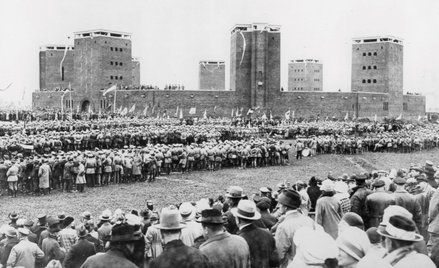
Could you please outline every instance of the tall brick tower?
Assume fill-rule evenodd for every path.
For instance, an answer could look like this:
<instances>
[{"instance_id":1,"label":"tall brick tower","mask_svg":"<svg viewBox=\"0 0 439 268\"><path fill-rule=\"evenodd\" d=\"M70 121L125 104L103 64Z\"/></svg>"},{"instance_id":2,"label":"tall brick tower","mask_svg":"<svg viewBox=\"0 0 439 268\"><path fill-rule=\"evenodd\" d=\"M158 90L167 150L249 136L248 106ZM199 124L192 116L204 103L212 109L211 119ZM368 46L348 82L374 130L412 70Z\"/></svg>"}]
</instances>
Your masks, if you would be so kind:
<instances>
[{"instance_id":1,"label":"tall brick tower","mask_svg":"<svg viewBox=\"0 0 439 268\"><path fill-rule=\"evenodd\" d=\"M251 24L245 24L235 25L231 31L231 50L230 73L230 90L236 90L237 95L243 100L243 104L249 107L272 108L267 106L274 102L270 101L280 94L280 26L265 24L267 23L255 23Z\"/></svg>"},{"instance_id":2,"label":"tall brick tower","mask_svg":"<svg viewBox=\"0 0 439 268\"><path fill-rule=\"evenodd\" d=\"M352 79L351 83L353 92L368 92L389 93L389 102L383 102L383 111L387 110L389 115L396 116L402 113L403 107L403 40L390 36L382 36L380 37L375 37L357 38L353 39L352 52Z\"/></svg>"},{"instance_id":3,"label":"tall brick tower","mask_svg":"<svg viewBox=\"0 0 439 268\"><path fill-rule=\"evenodd\" d=\"M103 30L94 30L90 31L74 32L75 53L74 57L75 83L74 82L75 94L85 97L80 100L79 108L83 111L87 111L89 105L95 111L97 111L99 102L102 102L102 91L115 83L119 86L132 85L132 53L131 34L122 32Z\"/></svg>"},{"instance_id":4,"label":"tall brick tower","mask_svg":"<svg viewBox=\"0 0 439 268\"><path fill-rule=\"evenodd\" d=\"M297 60L293 60L289 63L288 68L288 91L322 91L323 85L323 67L322 63L318 60L312 59L299 59Z\"/></svg>"}]
</instances>

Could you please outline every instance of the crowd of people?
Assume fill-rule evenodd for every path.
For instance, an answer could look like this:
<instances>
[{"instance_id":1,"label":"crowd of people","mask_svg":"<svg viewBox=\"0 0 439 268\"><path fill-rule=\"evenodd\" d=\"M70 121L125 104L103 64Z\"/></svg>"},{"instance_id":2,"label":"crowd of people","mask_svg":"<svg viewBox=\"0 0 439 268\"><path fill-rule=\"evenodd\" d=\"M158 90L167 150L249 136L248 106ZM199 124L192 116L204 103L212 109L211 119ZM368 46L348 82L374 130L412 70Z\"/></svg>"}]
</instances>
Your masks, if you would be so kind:
<instances>
[{"instance_id":1,"label":"crowd of people","mask_svg":"<svg viewBox=\"0 0 439 268\"><path fill-rule=\"evenodd\" d=\"M411 166L407 169L380 171L352 175L342 174L338 177L331 174L322 179L313 177L306 183L300 180L290 183L285 181L274 187L262 186L257 193L246 193L241 186L230 186L227 192L216 197L208 197L197 200L182 200L178 204L157 207L152 200L147 200L145 206L127 211L117 209L113 212L107 209L98 215L85 211L80 216L66 215L61 208L58 215L38 215L35 219L11 210L9 214L9 222L0 227L0 234L4 237L0 242L0 260L2 267L107 267L210 267L214 268L303 267L347 268L392 267L416 267L432 268L439 264L439 190L435 189L439 179L437 168L430 160L424 164Z\"/></svg>"}]
</instances>

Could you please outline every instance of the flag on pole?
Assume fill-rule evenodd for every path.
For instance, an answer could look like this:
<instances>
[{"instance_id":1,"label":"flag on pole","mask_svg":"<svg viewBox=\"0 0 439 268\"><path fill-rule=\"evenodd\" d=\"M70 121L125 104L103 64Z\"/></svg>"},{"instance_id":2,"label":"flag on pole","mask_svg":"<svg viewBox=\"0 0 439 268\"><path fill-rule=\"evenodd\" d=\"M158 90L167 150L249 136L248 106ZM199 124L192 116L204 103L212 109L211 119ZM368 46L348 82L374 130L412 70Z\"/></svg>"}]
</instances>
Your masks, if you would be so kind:
<instances>
[{"instance_id":1,"label":"flag on pole","mask_svg":"<svg viewBox=\"0 0 439 268\"><path fill-rule=\"evenodd\" d=\"M270 120L273 120L272 111L270 109Z\"/></svg>"},{"instance_id":2,"label":"flag on pole","mask_svg":"<svg viewBox=\"0 0 439 268\"><path fill-rule=\"evenodd\" d=\"M261 120L267 120L267 117L265 111L264 113L261 118L263 119Z\"/></svg>"},{"instance_id":3,"label":"flag on pole","mask_svg":"<svg viewBox=\"0 0 439 268\"><path fill-rule=\"evenodd\" d=\"M59 66L60 70L59 69L60 73L60 76L63 77L63 67L62 69L63 63L67 54L68 49L68 45L66 45L65 48L63 57L60 63L60 68Z\"/></svg>"},{"instance_id":4,"label":"flag on pole","mask_svg":"<svg viewBox=\"0 0 439 268\"><path fill-rule=\"evenodd\" d=\"M133 113L135 111L136 105L137 104L133 104L133 105L128 112L131 113Z\"/></svg>"},{"instance_id":5,"label":"flag on pole","mask_svg":"<svg viewBox=\"0 0 439 268\"><path fill-rule=\"evenodd\" d=\"M213 110L215 114L217 106L214 106L214 110Z\"/></svg>"},{"instance_id":6,"label":"flag on pole","mask_svg":"<svg viewBox=\"0 0 439 268\"><path fill-rule=\"evenodd\" d=\"M421 115L418 115L418 121L421 121L422 118Z\"/></svg>"},{"instance_id":7,"label":"flag on pole","mask_svg":"<svg viewBox=\"0 0 439 268\"><path fill-rule=\"evenodd\" d=\"M401 120L402 118L402 113L395 119L397 120Z\"/></svg>"},{"instance_id":8,"label":"flag on pole","mask_svg":"<svg viewBox=\"0 0 439 268\"><path fill-rule=\"evenodd\" d=\"M239 117L240 116L239 109L237 107L236 113L236 117Z\"/></svg>"},{"instance_id":9,"label":"flag on pole","mask_svg":"<svg viewBox=\"0 0 439 268\"><path fill-rule=\"evenodd\" d=\"M285 119L288 120L290 119L290 113L291 113L289 109L285 114Z\"/></svg>"},{"instance_id":10,"label":"flag on pole","mask_svg":"<svg viewBox=\"0 0 439 268\"><path fill-rule=\"evenodd\" d=\"M207 110L205 110L203 115L203 119L207 119Z\"/></svg>"},{"instance_id":11,"label":"flag on pole","mask_svg":"<svg viewBox=\"0 0 439 268\"><path fill-rule=\"evenodd\" d=\"M178 115L179 109L178 105L174 116L177 117Z\"/></svg>"},{"instance_id":12,"label":"flag on pole","mask_svg":"<svg viewBox=\"0 0 439 268\"><path fill-rule=\"evenodd\" d=\"M295 111L294 109L291 117L293 120L295 117Z\"/></svg>"},{"instance_id":13,"label":"flag on pole","mask_svg":"<svg viewBox=\"0 0 439 268\"><path fill-rule=\"evenodd\" d=\"M113 85L107 89L103 92L103 96L105 96L107 94L111 92L116 91L117 85L118 84L115 84Z\"/></svg>"},{"instance_id":14,"label":"flag on pole","mask_svg":"<svg viewBox=\"0 0 439 268\"><path fill-rule=\"evenodd\" d=\"M377 114L375 114L374 118L374 122L377 122Z\"/></svg>"},{"instance_id":15,"label":"flag on pole","mask_svg":"<svg viewBox=\"0 0 439 268\"><path fill-rule=\"evenodd\" d=\"M232 108L231 115L232 119L234 116L234 109Z\"/></svg>"},{"instance_id":16,"label":"flag on pole","mask_svg":"<svg viewBox=\"0 0 439 268\"><path fill-rule=\"evenodd\" d=\"M347 111L345 118L344 119L345 121L349 119L349 113Z\"/></svg>"},{"instance_id":17,"label":"flag on pole","mask_svg":"<svg viewBox=\"0 0 439 268\"><path fill-rule=\"evenodd\" d=\"M143 111L143 115L146 116L147 114L148 106L146 106Z\"/></svg>"},{"instance_id":18,"label":"flag on pole","mask_svg":"<svg viewBox=\"0 0 439 268\"><path fill-rule=\"evenodd\" d=\"M196 114L196 107L191 107L189 111L189 114L193 115Z\"/></svg>"},{"instance_id":19,"label":"flag on pole","mask_svg":"<svg viewBox=\"0 0 439 268\"><path fill-rule=\"evenodd\" d=\"M253 109L249 108L248 113L247 111L247 115L252 114L253 114L254 110L253 112Z\"/></svg>"},{"instance_id":20,"label":"flag on pole","mask_svg":"<svg viewBox=\"0 0 439 268\"><path fill-rule=\"evenodd\" d=\"M180 111L179 119L183 119L183 112L181 108Z\"/></svg>"},{"instance_id":21,"label":"flag on pole","mask_svg":"<svg viewBox=\"0 0 439 268\"><path fill-rule=\"evenodd\" d=\"M123 116L125 116L128 112L128 110L126 106L122 111L121 114Z\"/></svg>"},{"instance_id":22,"label":"flag on pole","mask_svg":"<svg viewBox=\"0 0 439 268\"><path fill-rule=\"evenodd\" d=\"M117 112L118 114L122 114L121 113L123 109L123 106L121 105Z\"/></svg>"}]
</instances>

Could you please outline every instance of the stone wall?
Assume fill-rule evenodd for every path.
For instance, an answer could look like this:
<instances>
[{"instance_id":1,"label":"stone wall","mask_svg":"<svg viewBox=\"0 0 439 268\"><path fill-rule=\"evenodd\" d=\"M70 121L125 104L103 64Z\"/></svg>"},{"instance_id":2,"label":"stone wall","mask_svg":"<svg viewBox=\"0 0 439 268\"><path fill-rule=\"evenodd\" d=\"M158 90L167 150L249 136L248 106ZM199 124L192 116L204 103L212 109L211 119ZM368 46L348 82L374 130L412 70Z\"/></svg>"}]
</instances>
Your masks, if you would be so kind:
<instances>
[{"instance_id":1,"label":"stone wall","mask_svg":"<svg viewBox=\"0 0 439 268\"><path fill-rule=\"evenodd\" d=\"M74 66L73 61L74 55L74 51L68 50L65 58L63 64L63 69L60 73L60 64L65 52L64 50L46 50L39 52L39 63L40 69L39 71L40 75L39 77L40 81L39 83L40 89L45 89L52 90L56 88L65 88L69 87L69 83L72 83L74 79Z\"/></svg>"}]
</instances>

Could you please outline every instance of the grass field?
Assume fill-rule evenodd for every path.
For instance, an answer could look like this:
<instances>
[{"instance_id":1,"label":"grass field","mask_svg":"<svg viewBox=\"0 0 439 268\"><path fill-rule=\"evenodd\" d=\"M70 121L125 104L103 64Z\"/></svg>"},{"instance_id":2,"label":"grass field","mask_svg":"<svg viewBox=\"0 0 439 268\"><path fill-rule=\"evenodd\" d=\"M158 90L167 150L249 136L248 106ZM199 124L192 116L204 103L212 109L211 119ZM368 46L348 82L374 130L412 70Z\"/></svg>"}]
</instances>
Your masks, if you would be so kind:
<instances>
[{"instance_id":1,"label":"grass field","mask_svg":"<svg viewBox=\"0 0 439 268\"><path fill-rule=\"evenodd\" d=\"M435 164L439 164L439 148L433 150L408 154L378 153L367 153L360 155L322 155L291 162L290 166L282 166L242 170L236 169L226 169L214 172L195 172L187 174L174 174L159 177L155 183L140 183L113 185L106 187L87 189L85 193L62 193L54 190L51 195L39 197L35 196L20 196L16 198L0 197L0 223L6 222L8 213L14 209L25 217L35 218L37 214L44 213L55 215L62 211L77 218L84 210L88 210L97 217L104 209L108 208L113 211L118 207L125 211L136 208L140 209L144 207L147 199L153 199L157 207L162 207L169 204L174 204L185 201L193 201L205 197L214 197L223 194L230 184L242 186L246 194L257 193L260 186L270 186L275 188L278 183L284 181L294 182L299 179L307 181L312 175L323 179L330 172L335 176L339 176L344 173L355 173L374 170L396 168L408 168L411 163L424 165L426 160L431 160Z\"/></svg>"}]
</instances>

